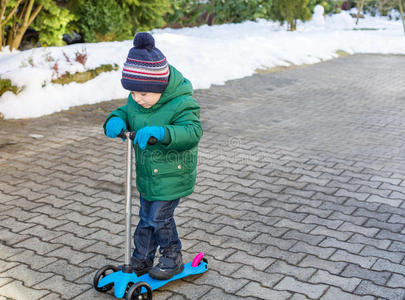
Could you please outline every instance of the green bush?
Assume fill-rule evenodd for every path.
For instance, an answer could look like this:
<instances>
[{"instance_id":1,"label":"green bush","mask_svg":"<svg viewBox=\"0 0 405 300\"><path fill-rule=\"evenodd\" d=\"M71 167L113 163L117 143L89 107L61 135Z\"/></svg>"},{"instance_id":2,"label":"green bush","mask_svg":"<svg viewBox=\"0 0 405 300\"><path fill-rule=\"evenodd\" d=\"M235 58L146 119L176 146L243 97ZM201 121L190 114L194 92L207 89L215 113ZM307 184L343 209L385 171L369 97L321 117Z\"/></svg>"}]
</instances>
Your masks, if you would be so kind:
<instances>
[{"instance_id":1,"label":"green bush","mask_svg":"<svg viewBox=\"0 0 405 300\"><path fill-rule=\"evenodd\" d=\"M81 34L86 42L91 42L108 41L129 39L133 37L136 32L148 30L166 25L163 16L171 9L169 0L77 0L73 0L69 5L70 9L76 14L76 21L73 28Z\"/></svg>"},{"instance_id":2,"label":"green bush","mask_svg":"<svg viewBox=\"0 0 405 300\"><path fill-rule=\"evenodd\" d=\"M136 32L143 31L147 31L154 28L159 28L163 27L166 23L164 17L166 14L171 12L171 0L119 0L123 8L126 13L126 17L130 25L130 29L132 33L132 37Z\"/></svg>"},{"instance_id":3,"label":"green bush","mask_svg":"<svg viewBox=\"0 0 405 300\"><path fill-rule=\"evenodd\" d=\"M122 7L117 1L111 0L90 0L86 1L82 0L76 0L73 4L72 9L76 16L75 29L81 34L82 34L86 42L94 42L107 41L120 40L128 38L132 35L128 27L126 20L125 12Z\"/></svg>"},{"instance_id":4,"label":"green bush","mask_svg":"<svg viewBox=\"0 0 405 300\"><path fill-rule=\"evenodd\" d=\"M319 4L323 6L325 11L325 14L333 13L337 13L341 11L341 6L343 2L342 0L334 1L336 0L309 0L309 7L312 13L314 12L314 7Z\"/></svg>"},{"instance_id":5,"label":"green bush","mask_svg":"<svg viewBox=\"0 0 405 300\"><path fill-rule=\"evenodd\" d=\"M258 18L262 18L269 19L270 13L271 1L267 0L209 0L204 2L197 0L178 0L172 2L172 13L166 15L165 19L169 26L173 27L194 26L204 24L210 24L237 23L249 20L255 20Z\"/></svg>"},{"instance_id":6,"label":"green bush","mask_svg":"<svg viewBox=\"0 0 405 300\"><path fill-rule=\"evenodd\" d=\"M282 23L287 22L289 27L288 29L292 31L296 30L296 25L298 19L303 21L310 20L312 16L309 7L308 9L309 0L273 0L273 3L271 9L272 14L272 18Z\"/></svg>"},{"instance_id":7,"label":"green bush","mask_svg":"<svg viewBox=\"0 0 405 300\"><path fill-rule=\"evenodd\" d=\"M43 7L42 11L35 20L32 26L33 29L39 32L39 41L42 46L62 46L66 44L63 40L63 35L69 31L68 26L69 22L74 21L74 15L67 9L59 7L54 1L46 0L47 1L42 1Z\"/></svg>"},{"instance_id":8,"label":"green bush","mask_svg":"<svg viewBox=\"0 0 405 300\"><path fill-rule=\"evenodd\" d=\"M398 0L379 0L381 1L375 0L368 0L370 1L365 1L363 9L364 13L368 13L374 16L378 14L380 14L384 16L387 16L389 11L392 9L396 9L399 10L399 5ZM400 0L404 3L405 3L403 0Z\"/></svg>"}]
</instances>

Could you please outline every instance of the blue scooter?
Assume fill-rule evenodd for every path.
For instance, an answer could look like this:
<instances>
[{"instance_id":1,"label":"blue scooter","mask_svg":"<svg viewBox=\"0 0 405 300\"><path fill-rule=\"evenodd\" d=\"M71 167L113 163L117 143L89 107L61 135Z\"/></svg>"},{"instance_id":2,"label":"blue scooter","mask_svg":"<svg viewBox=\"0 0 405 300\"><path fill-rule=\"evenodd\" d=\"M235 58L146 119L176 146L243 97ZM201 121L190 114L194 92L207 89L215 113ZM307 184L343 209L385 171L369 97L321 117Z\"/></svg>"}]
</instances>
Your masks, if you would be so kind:
<instances>
[{"instance_id":1,"label":"blue scooter","mask_svg":"<svg viewBox=\"0 0 405 300\"><path fill-rule=\"evenodd\" d=\"M208 270L208 261L203 257L204 253L202 252L196 255L193 261L184 265L184 270L180 273L167 280L157 280L152 278L147 274L138 277L133 270L130 262L131 254L131 236L132 194L132 148L133 140L137 132L122 131L119 137L127 140L127 161L126 184L126 232L125 251L124 266L119 266L107 265L99 269L94 276L93 285L96 290L104 293L114 288L114 297L119 298L126 297L126 300L151 300L153 291L172 281L189 276L203 273ZM147 143L152 145L158 141L152 136Z\"/></svg>"}]
</instances>

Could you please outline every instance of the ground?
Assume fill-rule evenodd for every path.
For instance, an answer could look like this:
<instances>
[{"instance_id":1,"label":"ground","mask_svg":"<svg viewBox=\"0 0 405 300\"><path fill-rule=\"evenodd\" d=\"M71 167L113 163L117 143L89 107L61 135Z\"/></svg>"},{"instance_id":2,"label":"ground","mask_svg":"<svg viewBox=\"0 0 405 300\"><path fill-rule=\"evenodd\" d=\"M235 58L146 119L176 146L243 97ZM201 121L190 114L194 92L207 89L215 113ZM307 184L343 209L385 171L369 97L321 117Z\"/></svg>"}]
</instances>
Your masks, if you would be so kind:
<instances>
[{"instance_id":1,"label":"ground","mask_svg":"<svg viewBox=\"0 0 405 300\"><path fill-rule=\"evenodd\" d=\"M209 262L209 271L200 276L171 283L155 293L155 299L380 299L405 299L405 88L403 84L405 61L403 56L355 55L310 66L230 81L225 85L196 91L195 96L200 103L204 135L200 144L196 193L183 199L176 212L176 220L182 240L185 260L189 262L199 251L204 251ZM0 299L113 299L112 295L95 292L91 285L95 271L104 264L122 264L124 251L124 200L125 144L118 139L109 139L104 136L101 126L106 115L125 101L119 100L78 108L37 119L0 121ZM138 209L136 192L134 198L134 212Z\"/></svg>"}]
</instances>

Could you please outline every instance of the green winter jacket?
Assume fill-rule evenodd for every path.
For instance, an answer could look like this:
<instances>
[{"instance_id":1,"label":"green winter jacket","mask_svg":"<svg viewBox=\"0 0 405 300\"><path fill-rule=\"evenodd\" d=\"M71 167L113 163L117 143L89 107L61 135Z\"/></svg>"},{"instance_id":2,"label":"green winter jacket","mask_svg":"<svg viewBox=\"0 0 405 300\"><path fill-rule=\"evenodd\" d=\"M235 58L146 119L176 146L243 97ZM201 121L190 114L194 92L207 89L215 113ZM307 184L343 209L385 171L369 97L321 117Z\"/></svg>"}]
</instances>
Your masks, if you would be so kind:
<instances>
[{"instance_id":1,"label":"green winter jacket","mask_svg":"<svg viewBox=\"0 0 405 300\"><path fill-rule=\"evenodd\" d=\"M139 193L146 199L150 201L163 200L173 200L192 194L195 185L198 147L198 143L203 133L200 121L200 106L192 97L193 92L191 82L172 66L170 66L170 76L168 85L157 103L152 107L147 109L135 102L130 94L126 104L111 113L107 118L104 124L104 129L109 119L113 117L119 117L126 122L128 130L136 131L146 126L163 126L165 130L165 137L163 141L154 145L148 145L145 150L140 149L138 145L134 145L136 161L136 183Z\"/></svg>"}]
</instances>

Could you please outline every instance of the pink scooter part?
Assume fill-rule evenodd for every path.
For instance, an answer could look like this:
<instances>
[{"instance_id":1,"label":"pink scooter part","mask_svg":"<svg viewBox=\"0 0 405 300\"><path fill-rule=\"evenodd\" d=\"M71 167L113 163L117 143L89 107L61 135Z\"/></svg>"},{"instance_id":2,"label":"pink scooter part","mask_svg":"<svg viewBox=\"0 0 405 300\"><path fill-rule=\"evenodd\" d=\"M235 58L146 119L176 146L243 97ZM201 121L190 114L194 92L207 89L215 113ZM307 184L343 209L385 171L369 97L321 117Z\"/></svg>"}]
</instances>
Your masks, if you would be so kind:
<instances>
[{"instance_id":1,"label":"pink scooter part","mask_svg":"<svg viewBox=\"0 0 405 300\"><path fill-rule=\"evenodd\" d=\"M200 262L204 256L204 252L199 252L201 253L197 254L193 260L192 264L191 266L193 267L197 267L200 263Z\"/></svg>"}]
</instances>

